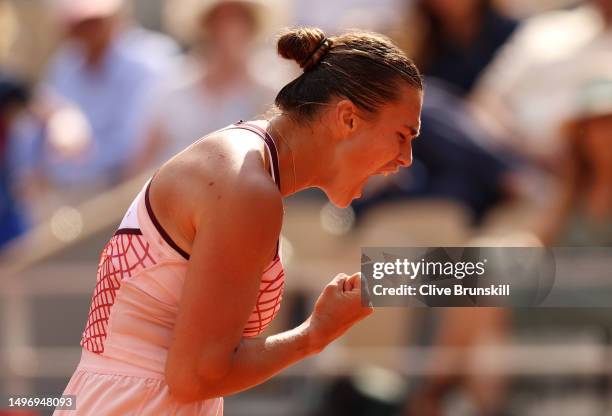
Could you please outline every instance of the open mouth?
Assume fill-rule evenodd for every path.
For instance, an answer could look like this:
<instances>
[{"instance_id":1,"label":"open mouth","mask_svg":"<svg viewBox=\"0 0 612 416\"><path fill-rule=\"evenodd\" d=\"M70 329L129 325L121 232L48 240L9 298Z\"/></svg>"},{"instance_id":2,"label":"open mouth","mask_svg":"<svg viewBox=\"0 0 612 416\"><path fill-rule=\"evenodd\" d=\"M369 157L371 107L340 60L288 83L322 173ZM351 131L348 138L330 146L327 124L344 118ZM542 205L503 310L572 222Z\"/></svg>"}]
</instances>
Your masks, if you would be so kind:
<instances>
[{"instance_id":1,"label":"open mouth","mask_svg":"<svg viewBox=\"0 0 612 416\"><path fill-rule=\"evenodd\" d=\"M389 176L388 175L397 173L399 170L399 166L394 167L396 168L388 169L382 169L378 170L375 174L377 175L381 174L385 176Z\"/></svg>"}]
</instances>

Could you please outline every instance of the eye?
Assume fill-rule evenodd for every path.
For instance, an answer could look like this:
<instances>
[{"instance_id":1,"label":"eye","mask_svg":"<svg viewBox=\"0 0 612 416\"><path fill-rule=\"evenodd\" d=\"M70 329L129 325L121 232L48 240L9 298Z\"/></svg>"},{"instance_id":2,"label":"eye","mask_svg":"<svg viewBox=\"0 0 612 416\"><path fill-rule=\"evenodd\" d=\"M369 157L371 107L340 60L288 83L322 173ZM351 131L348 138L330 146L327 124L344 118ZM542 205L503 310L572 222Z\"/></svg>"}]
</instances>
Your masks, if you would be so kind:
<instances>
[{"instance_id":1,"label":"eye","mask_svg":"<svg viewBox=\"0 0 612 416\"><path fill-rule=\"evenodd\" d=\"M406 136L400 132L398 132L398 135L400 139L399 142L402 144L404 144L407 140Z\"/></svg>"}]
</instances>

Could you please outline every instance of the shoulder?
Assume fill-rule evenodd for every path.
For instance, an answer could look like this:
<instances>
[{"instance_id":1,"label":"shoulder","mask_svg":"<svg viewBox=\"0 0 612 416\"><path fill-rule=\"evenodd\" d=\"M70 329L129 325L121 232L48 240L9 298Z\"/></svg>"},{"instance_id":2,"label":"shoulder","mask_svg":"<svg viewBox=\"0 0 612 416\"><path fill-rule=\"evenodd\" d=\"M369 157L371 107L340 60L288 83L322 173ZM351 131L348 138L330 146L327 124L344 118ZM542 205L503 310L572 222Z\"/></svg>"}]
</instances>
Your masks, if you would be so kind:
<instances>
[{"instance_id":1,"label":"shoulder","mask_svg":"<svg viewBox=\"0 0 612 416\"><path fill-rule=\"evenodd\" d=\"M194 231L200 227L203 218L216 218L220 216L244 216L266 222L274 228L282 222L282 197L274 181L265 168L265 155L263 141L247 130L233 129L214 133L192 146L172 159L161 168L156 179L156 187L163 196L164 204L179 204L182 215L191 225Z\"/></svg>"}]
</instances>

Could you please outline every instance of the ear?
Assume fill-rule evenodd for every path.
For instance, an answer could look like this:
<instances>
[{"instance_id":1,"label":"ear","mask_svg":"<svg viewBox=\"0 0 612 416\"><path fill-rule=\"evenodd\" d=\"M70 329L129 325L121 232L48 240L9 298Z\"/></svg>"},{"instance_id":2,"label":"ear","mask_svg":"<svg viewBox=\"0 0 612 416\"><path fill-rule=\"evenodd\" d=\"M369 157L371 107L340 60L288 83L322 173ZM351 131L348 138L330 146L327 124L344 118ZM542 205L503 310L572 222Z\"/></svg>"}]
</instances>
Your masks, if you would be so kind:
<instances>
[{"instance_id":1,"label":"ear","mask_svg":"<svg viewBox=\"0 0 612 416\"><path fill-rule=\"evenodd\" d=\"M357 115L357 108L353 102L347 99L342 99L337 102L335 108L335 116L337 125L342 138L346 138L356 131L361 120Z\"/></svg>"}]
</instances>

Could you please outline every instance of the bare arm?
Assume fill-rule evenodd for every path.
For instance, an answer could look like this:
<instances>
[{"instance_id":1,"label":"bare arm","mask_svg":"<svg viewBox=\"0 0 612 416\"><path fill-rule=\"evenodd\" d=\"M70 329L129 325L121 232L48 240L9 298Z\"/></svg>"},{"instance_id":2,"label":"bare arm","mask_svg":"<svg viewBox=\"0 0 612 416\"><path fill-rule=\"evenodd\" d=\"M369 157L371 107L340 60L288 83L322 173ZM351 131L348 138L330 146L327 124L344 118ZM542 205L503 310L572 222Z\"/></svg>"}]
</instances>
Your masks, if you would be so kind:
<instances>
[{"instance_id":1,"label":"bare arm","mask_svg":"<svg viewBox=\"0 0 612 416\"><path fill-rule=\"evenodd\" d=\"M215 215L202 215L196 223L196 234L173 339L166 364L166 378L172 395L182 401L202 400L238 392L261 383L288 366L320 350L356 322L370 313L371 309L361 307L358 277L338 276L324 290L310 319L295 329L269 337L242 339L242 331L255 304L263 268L271 260L281 226L282 206L274 185L262 184L258 178L248 178L249 184L232 190L232 197L223 193L220 205L214 209Z\"/></svg>"},{"instance_id":2,"label":"bare arm","mask_svg":"<svg viewBox=\"0 0 612 416\"><path fill-rule=\"evenodd\" d=\"M199 383L197 390L192 391L193 396L184 397L187 399L199 400L225 396L242 391L262 383L287 367L308 356L318 352L310 342L309 335L308 322L298 327L282 333L266 337L243 338L233 355L231 368L226 376L218 379L213 383Z\"/></svg>"},{"instance_id":3,"label":"bare arm","mask_svg":"<svg viewBox=\"0 0 612 416\"><path fill-rule=\"evenodd\" d=\"M341 335L355 323L371 313L372 309L361 306L360 293L360 274L349 276L340 273L327 285L316 304L314 314L297 328L278 334L266 337L244 338L235 351L231 369L226 376L218 380L215 384L202 386L196 397L202 399L222 396L238 392L262 383L287 367L302 359L319 352L328 344Z\"/></svg>"}]
</instances>

